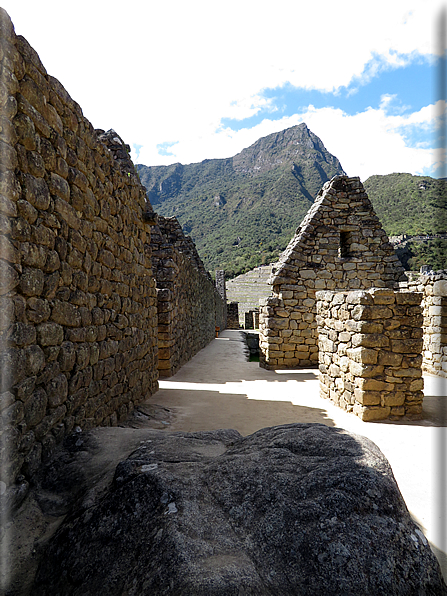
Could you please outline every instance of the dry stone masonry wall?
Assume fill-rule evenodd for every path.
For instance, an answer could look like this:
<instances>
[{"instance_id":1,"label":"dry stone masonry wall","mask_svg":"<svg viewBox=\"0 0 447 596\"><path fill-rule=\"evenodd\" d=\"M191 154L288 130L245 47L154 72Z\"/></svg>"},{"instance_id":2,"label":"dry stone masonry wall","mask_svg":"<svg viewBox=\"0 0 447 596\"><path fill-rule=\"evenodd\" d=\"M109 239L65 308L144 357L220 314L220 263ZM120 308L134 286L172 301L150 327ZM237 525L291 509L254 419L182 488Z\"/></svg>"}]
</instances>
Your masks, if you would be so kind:
<instances>
[{"instance_id":1,"label":"dry stone masonry wall","mask_svg":"<svg viewBox=\"0 0 447 596\"><path fill-rule=\"evenodd\" d=\"M158 365L160 376L167 377L173 375L180 367L213 339L217 326L221 329L225 328L226 314L226 303L216 288L210 276L205 270L191 239L185 236L177 219L158 216L158 224L153 227L151 240L153 267L157 285L158 315Z\"/></svg>"},{"instance_id":2,"label":"dry stone masonry wall","mask_svg":"<svg viewBox=\"0 0 447 596\"><path fill-rule=\"evenodd\" d=\"M367 421L390 418L397 419L403 416L414 419L421 418L423 395L422 362L422 293L398 291L386 288L373 288L365 291L339 292L317 291L317 321L319 328L319 351L320 393L323 397L330 398L335 404Z\"/></svg>"},{"instance_id":3,"label":"dry stone masonry wall","mask_svg":"<svg viewBox=\"0 0 447 596\"><path fill-rule=\"evenodd\" d=\"M115 425L158 388L158 355L163 363L168 353L171 373L214 337L216 326L224 327L225 305L204 268L191 239L184 236L177 221L160 219L159 225L129 155L130 149L114 131L95 130L61 84L47 73L38 56L25 39L16 35L7 13L0 8L0 366L1 376L0 399L0 442L2 462L0 485L1 501L14 499L60 440L75 427L86 429L101 425ZM158 286L152 268L151 227L154 231L155 262Z\"/></svg>"},{"instance_id":4,"label":"dry stone masonry wall","mask_svg":"<svg viewBox=\"0 0 447 596\"><path fill-rule=\"evenodd\" d=\"M427 274L413 274L407 283L401 283L400 287L423 293L422 305L423 313L423 358L422 367L425 372L438 376L447 377L447 271L440 271Z\"/></svg>"},{"instance_id":5,"label":"dry stone masonry wall","mask_svg":"<svg viewBox=\"0 0 447 596\"><path fill-rule=\"evenodd\" d=\"M315 292L320 290L365 289L375 286L382 287L395 286L399 280L405 280L404 270L377 217L359 178L337 176L324 185L286 250L282 255L271 278L272 296L260 302L260 365L268 369L312 366L318 364L318 339Z\"/></svg>"},{"instance_id":6,"label":"dry stone masonry wall","mask_svg":"<svg viewBox=\"0 0 447 596\"><path fill-rule=\"evenodd\" d=\"M1 177L0 186L1 236L1 376L2 458L2 482L9 486L20 473L29 478L58 441L76 426L85 429L100 425L114 425L129 414L137 403L157 390L156 290L151 268L150 249L150 229L141 216L146 208L146 194L127 155L126 148L115 134L97 133L59 82L47 73L37 54L22 37L16 36L8 16L1 11L1 60L0 105L1 113Z\"/></svg>"}]
</instances>

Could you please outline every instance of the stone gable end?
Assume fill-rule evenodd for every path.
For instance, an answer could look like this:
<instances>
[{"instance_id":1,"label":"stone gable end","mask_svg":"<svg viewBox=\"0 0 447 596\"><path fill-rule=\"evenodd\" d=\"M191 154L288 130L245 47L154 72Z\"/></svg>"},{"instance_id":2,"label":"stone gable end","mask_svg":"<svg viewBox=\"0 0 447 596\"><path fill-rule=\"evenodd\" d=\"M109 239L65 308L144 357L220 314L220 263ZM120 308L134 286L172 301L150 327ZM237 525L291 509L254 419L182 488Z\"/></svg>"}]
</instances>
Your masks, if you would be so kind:
<instances>
[{"instance_id":1,"label":"stone gable end","mask_svg":"<svg viewBox=\"0 0 447 596\"><path fill-rule=\"evenodd\" d=\"M318 361L318 335L317 330L315 292L319 290L346 290L367 289L373 287L395 287L398 282L406 280L403 268L388 238L358 177L336 176L325 184L318 194L314 203L274 268L270 281L273 290L272 295L261 303L260 322L260 365L266 368L281 368L315 366Z\"/></svg>"}]
</instances>

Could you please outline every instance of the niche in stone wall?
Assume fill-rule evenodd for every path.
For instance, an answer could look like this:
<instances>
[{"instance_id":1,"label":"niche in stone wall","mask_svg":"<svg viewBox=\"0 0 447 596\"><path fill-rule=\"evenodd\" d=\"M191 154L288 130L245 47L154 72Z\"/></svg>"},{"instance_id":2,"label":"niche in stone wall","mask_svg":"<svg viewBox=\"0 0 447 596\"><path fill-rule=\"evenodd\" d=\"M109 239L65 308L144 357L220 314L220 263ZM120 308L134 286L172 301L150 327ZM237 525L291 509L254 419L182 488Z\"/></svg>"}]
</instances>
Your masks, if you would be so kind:
<instances>
[{"instance_id":1,"label":"niche in stone wall","mask_svg":"<svg viewBox=\"0 0 447 596\"><path fill-rule=\"evenodd\" d=\"M340 231L339 256L341 258L349 258L351 255L351 246L352 240L351 236L352 236L350 231Z\"/></svg>"}]
</instances>

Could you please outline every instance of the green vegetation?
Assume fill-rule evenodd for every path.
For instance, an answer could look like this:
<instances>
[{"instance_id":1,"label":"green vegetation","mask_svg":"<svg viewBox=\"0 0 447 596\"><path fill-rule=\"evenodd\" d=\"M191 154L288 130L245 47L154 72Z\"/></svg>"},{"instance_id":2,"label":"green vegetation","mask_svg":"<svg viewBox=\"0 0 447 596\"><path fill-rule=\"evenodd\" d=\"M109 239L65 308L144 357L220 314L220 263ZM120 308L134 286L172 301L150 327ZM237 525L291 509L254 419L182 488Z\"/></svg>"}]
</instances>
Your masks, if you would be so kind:
<instances>
[{"instance_id":1,"label":"green vegetation","mask_svg":"<svg viewBox=\"0 0 447 596\"><path fill-rule=\"evenodd\" d=\"M435 271L447 269L447 238L435 238L424 242L409 242L405 248L397 248L396 252L405 268L411 271L419 271L422 265L427 265Z\"/></svg>"},{"instance_id":2,"label":"green vegetation","mask_svg":"<svg viewBox=\"0 0 447 596\"><path fill-rule=\"evenodd\" d=\"M396 173L384 176L373 176L367 179L364 186L373 204L375 210L385 230L389 236L405 234L415 235L422 234L434 234L447 232L447 190L446 181L403 173Z\"/></svg>"},{"instance_id":3,"label":"green vegetation","mask_svg":"<svg viewBox=\"0 0 447 596\"><path fill-rule=\"evenodd\" d=\"M261 139L233 158L203 161L197 164L148 167L143 165L137 165L141 181L147 187L149 199L155 211L164 216L176 216L186 234L191 235L207 270L225 269L228 277L234 277L259 265L274 262L286 247L322 185L334 175L344 173L337 159L327 152L319 138L310 131L304 123Z\"/></svg>"},{"instance_id":4,"label":"green vegetation","mask_svg":"<svg viewBox=\"0 0 447 596\"><path fill-rule=\"evenodd\" d=\"M373 176L367 179L364 185L376 212L385 230L389 236L405 235L430 235L447 233L447 180L439 180L424 176L415 176L404 173L395 173L384 176ZM447 239L441 238L434 238L423 242L415 240L407 242L404 246L398 247L396 251L402 263L407 270L419 270L422 265L427 265L434 270L447 269Z\"/></svg>"},{"instance_id":5,"label":"green vegetation","mask_svg":"<svg viewBox=\"0 0 447 596\"><path fill-rule=\"evenodd\" d=\"M147 167L143 165L137 166L141 181L147 187L149 199L155 211L164 216L176 216L186 234L191 235L207 270L226 269L228 279L244 273L259 265L274 262L286 247L323 184L334 175L344 173L337 158L328 153L320 139L310 131L304 123L286 130L265 137L232 158L208 160L196 164ZM447 233L447 194L446 181L402 173L383 176L372 176L363 184L388 236L402 235L431 235ZM398 251L405 268L416 270L424 263L435 269L447 269L447 240L433 239L423 243L411 242Z\"/></svg>"}]
</instances>

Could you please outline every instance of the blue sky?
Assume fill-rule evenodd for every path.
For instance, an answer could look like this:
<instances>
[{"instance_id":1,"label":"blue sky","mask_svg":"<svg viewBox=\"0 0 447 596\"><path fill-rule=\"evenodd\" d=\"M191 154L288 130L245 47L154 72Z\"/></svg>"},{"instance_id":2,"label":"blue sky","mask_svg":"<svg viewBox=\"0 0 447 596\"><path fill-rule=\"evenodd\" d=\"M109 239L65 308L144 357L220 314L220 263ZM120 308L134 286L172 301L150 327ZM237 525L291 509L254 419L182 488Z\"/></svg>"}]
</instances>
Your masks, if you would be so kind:
<instances>
[{"instance_id":1,"label":"blue sky","mask_svg":"<svg viewBox=\"0 0 447 596\"><path fill-rule=\"evenodd\" d=\"M252 117L242 120L223 118L222 124L236 130L249 126L250 127L260 123L267 114L273 119L279 119L285 116L291 117L296 113L302 111L309 105L319 108L329 107L341 109L352 115L364 111L369 107L378 108L384 95L395 96L387 111L401 114L419 110L431 102L438 61L424 59L420 59L404 67L385 70L367 82L359 81L354 81L350 86L341 88L335 92L323 92L315 89L311 90L294 87L287 83L281 87L263 90L260 95L272 103Z\"/></svg>"},{"instance_id":2,"label":"blue sky","mask_svg":"<svg viewBox=\"0 0 447 596\"><path fill-rule=\"evenodd\" d=\"M130 0L124 5L116 0L77 0L76 11L58 0L1 0L11 17L17 33L23 35L39 54L49 74L59 79L95 128L114 128L131 147L134 161L148 165L197 162L206 159L231 157L261 137L303 122L320 137L328 150L339 158L345 171L364 180L371 175L403 171L415 174L446 175L439 165L445 163L444 142L437 141L446 103L436 95L437 59L446 52L445 41L438 34L447 3L435 0L377 0L373 5L352 0L305 2L301 0L279 0L274 6L265 0L227 0L225 4L199 0L169 0Z\"/></svg>"},{"instance_id":3,"label":"blue sky","mask_svg":"<svg viewBox=\"0 0 447 596\"><path fill-rule=\"evenodd\" d=\"M283 121L285 117L292 119L297 116L305 116L311 106L317 111L322 109L341 110L347 117L359 115L369 110L381 111L388 117L394 116L402 119L401 125L396 127L405 142L406 147L415 149L420 148L443 147L445 140L441 135L441 131L429 121L423 120L418 123L405 122L415 113L436 102L436 83L442 63L440 59L416 56L413 60L403 66L393 67L382 65L378 73L368 78L358 77L349 85L333 91L322 91L315 89L304 89L287 83L279 87L260 90L259 96L266 100L266 105L253 115L247 118L222 118L221 123L222 127L237 131L253 128L261 124L266 118L272 121ZM430 175L445 175L431 163L420 167L411 173ZM324 132L322 138L324 143Z\"/></svg>"}]
</instances>

